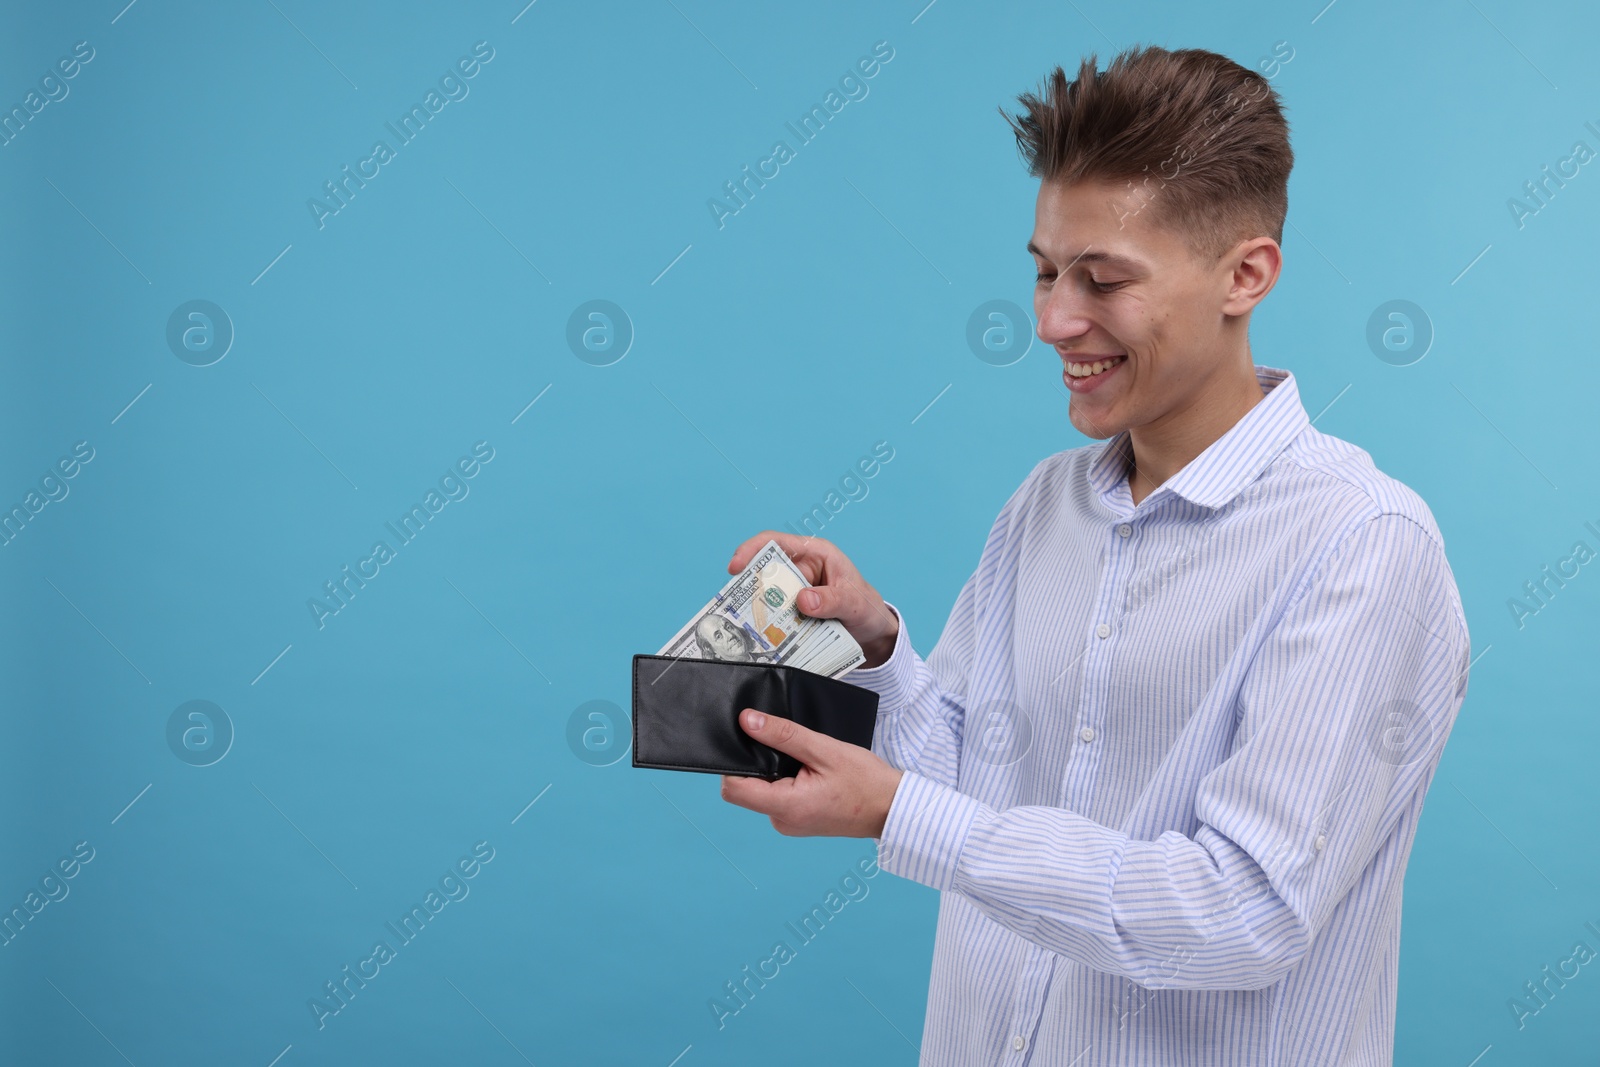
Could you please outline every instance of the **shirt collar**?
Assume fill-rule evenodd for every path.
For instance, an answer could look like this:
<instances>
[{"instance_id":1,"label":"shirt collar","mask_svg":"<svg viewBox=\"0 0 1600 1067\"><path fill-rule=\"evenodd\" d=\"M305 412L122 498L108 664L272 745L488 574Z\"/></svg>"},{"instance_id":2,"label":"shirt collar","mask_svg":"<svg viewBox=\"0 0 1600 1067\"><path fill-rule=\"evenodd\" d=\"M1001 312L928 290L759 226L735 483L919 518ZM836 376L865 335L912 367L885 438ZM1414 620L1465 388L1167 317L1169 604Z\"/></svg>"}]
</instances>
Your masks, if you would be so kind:
<instances>
[{"instance_id":1,"label":"shirt collar","mask_svg":"<svg viewBox=\"0 0 1600 1067\"><path fill-rule=\"evenodd\" d=\"M1254 369L1264 395L1239 421L1140 503L1171 493L1210 510L1230 502L1296 437L1311 425L1300 399L1294 375L1287 370L1255 364ZM1092 461L1088 473L1090 485L1109 509L1120 514L1134 508L1127 480L1132 451L1129 431L1124 430L1102 446Z\"/></svg>"}]
</instances>

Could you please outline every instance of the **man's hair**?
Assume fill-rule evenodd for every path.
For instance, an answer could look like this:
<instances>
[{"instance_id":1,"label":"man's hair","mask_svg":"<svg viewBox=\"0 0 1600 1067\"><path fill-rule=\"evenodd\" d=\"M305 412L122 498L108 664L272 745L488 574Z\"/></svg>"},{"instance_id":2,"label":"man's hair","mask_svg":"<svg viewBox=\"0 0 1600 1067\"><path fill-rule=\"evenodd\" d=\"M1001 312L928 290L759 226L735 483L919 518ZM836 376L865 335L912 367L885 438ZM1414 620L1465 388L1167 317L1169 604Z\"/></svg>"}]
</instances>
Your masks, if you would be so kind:
<instances>
[{"instance_id":1,"label":"man's hair","mask_svg":"<svg viewBox=\"0 0 1600 1067\"><path fill-rule=\"evenodd\" d=\"M1281 244L1287 205L1287 181L1294 161L1281 99L1266 78L1217 53L1198 49L1169 50L1154 46L1124 50L1100 73L1093 53L1083 60L1075 82L1058 65L1038 91L1017 97L1025 110L1013 117L1002 110L1032 176L1069 185L1083 180L1125 182L1136 192L1131 207L1149 201L1153 224L1179 233L1193 254L1210 264L1242 240L1266 234Z\"/></svg>"}]
</instances>

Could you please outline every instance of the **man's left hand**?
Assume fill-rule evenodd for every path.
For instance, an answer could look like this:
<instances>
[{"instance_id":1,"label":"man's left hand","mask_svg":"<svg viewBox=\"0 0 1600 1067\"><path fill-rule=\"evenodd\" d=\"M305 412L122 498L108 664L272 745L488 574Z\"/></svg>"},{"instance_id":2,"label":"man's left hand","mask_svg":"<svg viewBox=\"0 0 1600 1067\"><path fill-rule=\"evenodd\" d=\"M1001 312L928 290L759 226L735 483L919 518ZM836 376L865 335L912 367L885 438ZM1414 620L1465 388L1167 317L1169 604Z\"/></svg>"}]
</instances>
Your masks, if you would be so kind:
<instances>
[{"instance_id":1,"label":"man's left hand","mask_svg":"<svg viewBox=\"0 0 1600 1067\"><path fill-rule=\"evenodd\" d=\"M725 800L769 816L774 828L787 836L881 837L888 812L903 772L870 751L807 728L791 720L745 708L740 715L740 725L752 738L798 759L803 766L795 777L768 781L753 777L722 775L721 795Z\"/></svg>"}]
</instances>

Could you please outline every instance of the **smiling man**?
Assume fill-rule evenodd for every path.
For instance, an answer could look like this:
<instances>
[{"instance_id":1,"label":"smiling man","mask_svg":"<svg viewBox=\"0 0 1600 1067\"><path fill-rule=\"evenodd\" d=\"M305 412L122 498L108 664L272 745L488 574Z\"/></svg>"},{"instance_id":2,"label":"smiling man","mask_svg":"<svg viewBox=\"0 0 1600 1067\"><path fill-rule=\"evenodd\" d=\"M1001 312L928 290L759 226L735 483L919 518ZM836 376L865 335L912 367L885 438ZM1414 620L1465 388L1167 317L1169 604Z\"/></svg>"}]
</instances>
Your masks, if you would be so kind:
<instances>
[{"instance_id":1,"label":"smiling man","mask_svg":"<svg viewBox=\"0 0 1600 1067\"><path fill-rule=\"evenodd\" d=\"M1059 68L1011 121L1030 172L1041 179L1032 238L1038 335L1061 356L1072 425L1098 442L1045 456L1005 503L928 659L912 649L905 622L831 542L763 530L738 548L728 568L736 572L772 537L818 587L799 596L803 612L844 622L869 658L845 679L881 695L870 752L747 708L740 720L751 736L802 761L799 775L777 781L723 777L724 798L767 815L782 834L875 837L882 869L942 891L920 1062L924 1064L1150 1064L1361 1067L1392 1063L1403 876L1425 796L1466 691L1470 637L1439 529L1421 497L1375 467L1365 450L1312 427L1291 372L1252 361L1249 316L1277 282L1292 156L1279 98L1264 78L1213 52L1148 48L1122 53L1101 73L1090 55L1073 81Z\"/></svg>"}]
</instances>

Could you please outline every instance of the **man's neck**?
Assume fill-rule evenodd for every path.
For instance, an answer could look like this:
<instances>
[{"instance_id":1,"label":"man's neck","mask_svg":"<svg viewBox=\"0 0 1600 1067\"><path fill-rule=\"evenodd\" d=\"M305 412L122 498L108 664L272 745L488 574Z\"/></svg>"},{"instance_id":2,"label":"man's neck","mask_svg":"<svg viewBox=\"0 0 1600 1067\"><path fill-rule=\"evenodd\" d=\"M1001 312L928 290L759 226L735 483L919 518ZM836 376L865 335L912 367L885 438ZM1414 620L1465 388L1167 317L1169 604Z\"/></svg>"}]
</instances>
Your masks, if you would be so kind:
<instances>
[{"instance_id":1,"label":"man's neck","mask_svg":"<svg viewBox=\"0 0 1600 1067\"><path fill-rule=\"evenodd\" d=\"M1226 373L1219 373L1206 388L1198 392L1181 407L1169 412L1158 421L1130 430L1133 463L1129 473L1130 493L1135 507L1156 488L1179 471L1237 423L1264 395L1252 363L1247 360Z\"/></svg>"}]
</instances>

